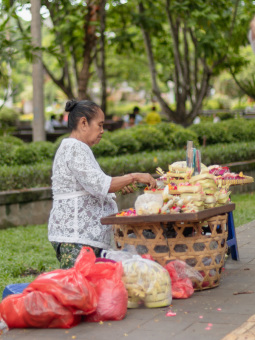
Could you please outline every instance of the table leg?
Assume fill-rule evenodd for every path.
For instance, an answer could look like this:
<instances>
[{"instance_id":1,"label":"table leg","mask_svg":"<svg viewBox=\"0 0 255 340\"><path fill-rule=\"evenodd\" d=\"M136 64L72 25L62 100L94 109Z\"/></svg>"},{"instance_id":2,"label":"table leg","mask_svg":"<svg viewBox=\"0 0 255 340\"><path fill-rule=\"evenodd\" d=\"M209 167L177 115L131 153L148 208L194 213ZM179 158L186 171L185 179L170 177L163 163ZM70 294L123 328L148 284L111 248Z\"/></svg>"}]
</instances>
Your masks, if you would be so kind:
<instances>
[{"instance_id":1,"label":"table leg","mask_svg":"<svg viewBox=\"0 0 255 340\"><path fill-rule=\"evenodd\" d=\"M235 260L239 261L239 257L237 241L236 236L234 222L233 216L233 212L232 211L228 213L228 235L227 244L230 248L231 254L232 259Z\"/></svg>"}]
</instances>

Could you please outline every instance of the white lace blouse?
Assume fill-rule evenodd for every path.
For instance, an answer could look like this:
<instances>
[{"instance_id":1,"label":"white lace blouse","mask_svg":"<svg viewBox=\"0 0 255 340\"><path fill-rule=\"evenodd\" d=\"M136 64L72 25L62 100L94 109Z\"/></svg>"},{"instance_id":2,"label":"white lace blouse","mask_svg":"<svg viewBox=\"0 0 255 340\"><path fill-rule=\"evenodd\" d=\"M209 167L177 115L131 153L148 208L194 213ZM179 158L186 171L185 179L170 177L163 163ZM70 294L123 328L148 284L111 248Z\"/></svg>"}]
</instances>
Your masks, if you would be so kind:
<instances>
[{"instance_id":1,"label":"white lace blouse","mask_svg":"<svg viewBox=\"0 0 255 340\"><path fill-rule=\"evenodd\" d=\"M103 217L117 212L117 206L114 200L116 194L108 194L112 178L104 173L95 159L90 147L84 143L73 138L67 138L62 141L56 153L53 165L52 185L53 195L53 206L50 215L48 226L48 235L49 241L72 243L79 243L106 249L109 248L111 240L112 226L108 225L102 225L99 220Z\"/></svg>"}]
</instances>

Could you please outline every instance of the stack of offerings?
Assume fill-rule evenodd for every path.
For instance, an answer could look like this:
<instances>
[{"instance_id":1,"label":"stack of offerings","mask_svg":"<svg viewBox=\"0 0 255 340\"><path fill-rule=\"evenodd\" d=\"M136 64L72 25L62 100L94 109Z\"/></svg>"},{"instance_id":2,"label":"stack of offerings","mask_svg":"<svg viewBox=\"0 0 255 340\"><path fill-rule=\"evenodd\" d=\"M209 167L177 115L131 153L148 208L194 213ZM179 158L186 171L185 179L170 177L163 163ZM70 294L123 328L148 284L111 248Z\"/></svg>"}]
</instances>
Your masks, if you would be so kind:
<instances>
[{"instance_id":1,"label":"stack of offerings","mask_svg":"<svg viewBox=\"0 0 255 340\"><path fill-rule=\"evenodd\" d=\"M217 199L216 195L215 195L218 190L218 189L215 176L209 173L209 172L205 172L199 175L195 176L193 176L189 181L191 185L200 184L202 187L203 191L205 195L204 206L205 209L215 207Z\"/></svg>"},{"instance_id":2,"label":"stack of offerings","mask_svg":"<svg viewBox=\"0 0 255 340\"><path fill-rule=\"evenodd\" d=\"M228 186L226 186L217 191L215 195L216 199L216 207L222 206L228 203L230 200L229 195L230 197L231 191L228 190Z\"/></svg>"},{"instance_id":3,"label":"stack of offerings","mask_svg":"<svg viewBox=\"0 0 255 340\"><path fill-rule=\"evenodd\" d=\"M183 201L183 204L182 211L186 213L197 212L203 210L204 210L204 204L206 197L206 196L203 191L203 189L200 183L197 183L193 185L187 182L188 183L180 183L178 186L178 191L180 192L180 196Z\"/></svg>"},{"instance_id":4,"label":"stack of offerings","mask_svg":"<svg viewBox=\"0 0 255 340\"><path fill-rule=\"evenodd\" d=\"M191 177L193 173L194 169L192 168L188 168L186 162L187 161L179 161L169 165L169 172L167 172L167 183L177 183L184 182L188 181Z\"/></svg>"},{"instance_id":5,"label":"stack of offerings","mask_svg":"<svg viewBox=\"0 0 255 340\"><path fill-rule=\"evenodd\" d=\"M124 273L124 275L122 279L125 285L126 289L128 293L128 308L137 308L142 302L147 308L164 307L170 305L172 300L171 281L169 274L162 266L157 263L150 260L144 259L139 256L132 259L128 260L122 262Z\"/></svg>"}]
</instances>

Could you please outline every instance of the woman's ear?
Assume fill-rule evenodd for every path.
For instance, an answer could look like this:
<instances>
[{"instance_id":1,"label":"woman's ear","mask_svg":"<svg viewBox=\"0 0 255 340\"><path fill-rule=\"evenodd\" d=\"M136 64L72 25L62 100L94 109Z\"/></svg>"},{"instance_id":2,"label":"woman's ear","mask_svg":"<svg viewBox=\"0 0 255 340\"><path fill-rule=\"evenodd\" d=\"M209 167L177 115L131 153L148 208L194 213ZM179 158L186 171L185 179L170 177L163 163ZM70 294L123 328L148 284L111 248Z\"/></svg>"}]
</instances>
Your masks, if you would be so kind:
<instances>
[{"instance_id":1,"label":"woman's ear","mask_svg":"<svg viewBox=\"0 0 255 340\"><path fill-rule=\"evenodd\" d=\"M86 117L81 117L79 123L82 129L86 129L88 125L88 121L87 121Z\"/></svg>"}]
</instances>

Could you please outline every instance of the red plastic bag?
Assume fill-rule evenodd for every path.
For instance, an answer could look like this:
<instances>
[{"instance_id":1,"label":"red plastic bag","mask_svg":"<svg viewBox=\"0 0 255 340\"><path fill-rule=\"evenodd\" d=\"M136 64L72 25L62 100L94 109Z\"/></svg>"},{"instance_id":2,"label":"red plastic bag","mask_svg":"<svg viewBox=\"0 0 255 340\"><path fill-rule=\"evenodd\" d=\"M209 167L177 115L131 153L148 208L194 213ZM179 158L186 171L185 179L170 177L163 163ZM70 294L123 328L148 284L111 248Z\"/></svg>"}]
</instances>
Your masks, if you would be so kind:
<instances>
[{"instance_id":1,"label":"red plastic bag","mask_svg":"<svg viewBox=\"0 0 255 340\"><path fill-rule=\"evenodd\" d=\"M0 314L4 321L5 321L9 328L29 328L33 327L40 328L69 328L75 326L80 322L81 316L77 315L73 315L72 311L62 305L51 295L37 291L32 292L12 295L5 298L0 305Z\"/></svg>"},{"instance_id":2,"label":"red plastic bag","mask_svg":"<svg viewBox=\"0 0 255 340\"><path fill-rule=\"evenodd\" d=\"M172 286L172 295L173 299L182 299L189 298L194 292L193 284L191 280L192 277L196 277L197 279L202 280L202 275L193 268L187 265L184 261L176 260L170 262L166 265L164 267L168 272L171 278Z\"/></svg>"},{"instance_id":3,"label":"red plastic bag","mask_svg":"<svg viewBox=\"0 0 255 340\"><path fill-rule=\"evenodd\" d=\"M38 291L49 294L55 297L63 306L71 308L75 314L89 314L95 310L97 305L97 296L95 290L81 273L77 271L73 268L65 270L60 269L51 272L42 274L31 283L24 291L24 293L34 291Z\"/></svg>"},{"instance_id":4,"label":"red plastic bag","mask_svg":"<svg viewBox=\"0 0 255 340\"><path fill-rule=\"evenodd\" d=\"M50 294L56 298L60 303L62 305L71 309L74 314L81 314L86 315L91 313L96 310L98 298L94 288L83 275L89 273L95 264L95 260L96 258L91 248L84 247L77 259L74 268L64 270L60 269L47 273L42 274L31 283L24 291L24 293L34 291L38 291Z\"/></svg>"},{"instance_id":5,"label":"red plastic bag","mask_svg":"<svg viewBox=\"0 0 255 340\"><path fill-rule=\"evenodd\" d=\"M140 256L144 259L147 259L153 261L155 261L153 257L149 254L144 254Z\"/></svg>"},{"instance_id":6,"label":"red plastic bag","mask_svg":"<svg viewBox=\"0 0 255 340\"><path fill-rule=\"evenodd\" d=\"M95 285L96 290L98 297L98 303L97 308L95 312L86 317L86 321L95 322L111 320L122 320L125 316L127 311L128 295L124 284L122 280L123 270L122 265L119 261L118 263L96 263L87 277L88 281Z\"/></svg>"}]
</instances>

